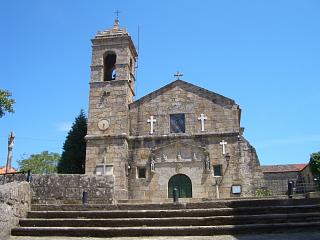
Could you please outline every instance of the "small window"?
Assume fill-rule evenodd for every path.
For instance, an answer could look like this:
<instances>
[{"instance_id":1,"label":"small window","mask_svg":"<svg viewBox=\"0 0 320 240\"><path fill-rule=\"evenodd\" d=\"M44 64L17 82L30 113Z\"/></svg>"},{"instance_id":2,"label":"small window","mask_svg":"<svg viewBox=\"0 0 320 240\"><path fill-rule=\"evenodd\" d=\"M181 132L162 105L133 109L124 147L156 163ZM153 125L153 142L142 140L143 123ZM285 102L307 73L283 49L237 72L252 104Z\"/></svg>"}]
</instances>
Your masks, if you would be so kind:
<instances>
[{"instance_id":1,"label":"small window","mask_svg":"<svg viewBox=\"0 0 320 240\"><path fill-rule=\"evenodd\" d=\"M185 133L185 114L171 114L170 117L170 132L173 133Z\"/></svg>"},{"instance_id":2,"label":"small window","mask_svg":"<svg viewBox=\"0 0 320 240\"><path fill-rule=\"evenodd\" d=\"M96 166L96 175L103 175L104 168L102 167L104 166Z\"/></svg>"},{"instance_id":3,"label":"small window","mask_svg":"<svg viewBox=\"0 0 320 240\"><path fill-rule=\"evenodd\" d=\"M214 176L218 177L221 176L222 176L222 165L215 165L214 167L213 165Z\"/></svg>"},{"instance_id":4,"label":"small window","mask_svg":"<svg viewBox=\"0 0 320 240\"><path fill-rule=\"evenodd\" d=\"M96 168L96 175L113 175L113 166L111 165L97 165Z\"/></svg>"},{"instance_id":5,"label":"small window","mask_svg":"<svg viewBox=\"0 0 320 240\"><path fill-rule=\"evenodd\" d=\"M137 167L137 176L139 179L143 179L146 178L146 168L144 167Z\"/></svg>"}]
</instances>

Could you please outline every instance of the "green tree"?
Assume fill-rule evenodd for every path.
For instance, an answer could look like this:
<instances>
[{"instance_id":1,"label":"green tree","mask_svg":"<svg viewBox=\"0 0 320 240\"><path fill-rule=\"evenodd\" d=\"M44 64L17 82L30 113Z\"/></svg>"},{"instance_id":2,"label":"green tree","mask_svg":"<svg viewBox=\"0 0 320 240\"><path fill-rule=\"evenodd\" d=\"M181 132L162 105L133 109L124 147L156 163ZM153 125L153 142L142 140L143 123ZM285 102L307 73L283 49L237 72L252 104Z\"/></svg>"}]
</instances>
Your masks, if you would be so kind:
<instances>
[{"instance_id":1,"label":"green tree","mask_svg":"<svg viewBox=\"0 0 320 240\"><path fill-rule=\"evenodd\" d=\"M46 151L44 151L38 154L33 154L18 161L20 171L26 171L31 170L32 173L38 174L53 173L57 172L57 165L60 159L60 154Z\"/></svg>"},{"instance_id":2,"label":"green tree","mask_svg":"<svg viewBox=\"0 0 320 240\"><path fill-rule=\"evenodd\" d=\"M320 186L320 152L315 152L317 153L312 153L310 159L309 163L310 167L310 169L312 173L315 177L317 180L318 178L318 183Z\"/></svg>"},{"instance_id":3,"label":"green tree","mask_svg":"<svg viewBox=\"0 0 320 240\"><path fill-rule=\"evenodd\" d=\"M63 146L63 151L60 162L58 164L58 173L71 174L81 174L85 173L86 146L85 137L87 133L87 118L83 110L81 110L80 113L73 124L70 131L69 131Z\"/></svg>"},{"instance_id":4,"label":"green tree","mask_svg":"<svg viewBox=\"0 0 320 240\"><path fill-rule=\"evenodd\" d=\"M5 112L14 113L13 106L15 102L15 101L12 97L11 99L12 94L9 91L3 90L0 89L0 118L4 116L5 114Z\"/></svg>"}]
</instances>

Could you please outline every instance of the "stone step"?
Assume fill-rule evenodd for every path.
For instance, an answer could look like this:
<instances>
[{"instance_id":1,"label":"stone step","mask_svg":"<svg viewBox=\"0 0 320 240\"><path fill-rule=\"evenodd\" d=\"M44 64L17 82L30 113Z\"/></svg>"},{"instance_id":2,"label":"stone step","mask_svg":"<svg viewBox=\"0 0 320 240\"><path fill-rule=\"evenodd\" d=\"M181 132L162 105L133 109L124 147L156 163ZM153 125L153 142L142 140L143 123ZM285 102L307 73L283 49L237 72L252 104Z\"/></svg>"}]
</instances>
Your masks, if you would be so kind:
<instances>
[{"instance_id":1,"label":"stone step","mask_svg":"<svg viewBox=\"0 0 320 240\"><path fill-rule=\"evenodd\" d=\"M32 211L79 211L102 210L154 210L181 209L189 209L212 208L227 208L225 207L234 208L242 207L259 206L280 206L299 205L318 204L320 203L320 199L287 199L240 199L226 200L224 199L212 201L206 201L183 203L184 202L172 203L135 203L127 204L129 203L115 204L88 204L84 205L78 204L65 204L60 205L44 204L32 204Z\"/></svg>"},{"instance_id":2,"label":"stone step","mask_svg":"<svg viewBox=\"0 0 320 240\"><path fill-rule=\"evenodd\" d=\"M305 213L320 212L320 204L315 205L309 205L287 206L278 206L256 207L223 208L194 209L179 209L157 210L126 210L94 211L32 211L28 213L28 218L43 218L47 219L58 218L88 218L92 219L103 218L157 218L180 217L205 217L216 216L239 215L252 215L265 214L276 213L280 214L293 213Z\"/></svg>"},{"instance_id":3,"label":"stone step","mask_svg":"<svg viewBox=\"0 0 320 240\"><path fill-rule=\"evenodd\" d=\"M19 227L12 230L12 235L17 236L58 236L81 237L124 237L131 236L129 237L142 236L206 236L232 234L255 233L262 233L300 231L312 231L320 229L320 222L298 222L296 223L283 223L265 224L231 225L209 226L185 226L163 227L148 227L144 226L140 227Z\"/></svg>"},{"instance_id":4,"label":"stone step","mask_svg":"<svg viewBox=\"0 0 320 240\"><path fill-rule=\"evenodd\" d=\"M199 217L183 217L161 218L126 218L104 219L29 219L31 218L21 219L19 223L21 227L123 227L146 226L203 226L249 224L283 223L294 222L320 222L320 212L315 212L313 213L280 214L249 215L229 216Z\"/></svg>"}]
</instances>

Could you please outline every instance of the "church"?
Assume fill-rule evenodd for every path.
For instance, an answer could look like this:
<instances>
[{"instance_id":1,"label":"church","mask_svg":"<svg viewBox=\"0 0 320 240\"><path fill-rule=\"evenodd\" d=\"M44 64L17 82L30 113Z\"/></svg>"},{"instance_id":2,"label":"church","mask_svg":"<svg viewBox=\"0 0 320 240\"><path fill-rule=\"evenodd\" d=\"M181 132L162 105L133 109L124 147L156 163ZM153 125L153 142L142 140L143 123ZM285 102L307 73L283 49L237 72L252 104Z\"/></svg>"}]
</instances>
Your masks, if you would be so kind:
<instances>
[{"instance_id":1,"label":"church","mask_svg":"<svg viewBox=\"0 0 320 240\"><path fill-rule=\"evenodd\" d=\"M133 200L149 202L159 202L172 201L174 187L179 194L179 199L186 201L201 199L210 199L254 196L257 182L263 178L258 158L255 150L243 136L244 128L240 126L241 118L241 110L238 104L233 100L198 86L191 84L180 79L180 72L175 75L177 79L169 84L135 101L136 63L138 55L134 44L128 32L119 25L120 20L116 19L113 28L97 33L92 42L92 57L89 104L88 125L86 155L86 174L103 175L112 175L114 179L114 201Z\"/></svg>"}]
</instances>

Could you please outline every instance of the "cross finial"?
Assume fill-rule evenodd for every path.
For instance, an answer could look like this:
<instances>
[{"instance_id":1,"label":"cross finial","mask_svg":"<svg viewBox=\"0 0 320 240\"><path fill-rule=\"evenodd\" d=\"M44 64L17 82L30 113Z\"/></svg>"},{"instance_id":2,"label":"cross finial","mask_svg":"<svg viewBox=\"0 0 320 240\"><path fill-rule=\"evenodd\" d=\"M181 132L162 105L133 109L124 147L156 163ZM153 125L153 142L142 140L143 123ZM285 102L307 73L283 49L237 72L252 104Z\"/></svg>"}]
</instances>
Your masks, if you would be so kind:
<instances>
[{"instance_id":1,"label":"cross finial","mask_svg":"<svg viewBox=\"0 0 320 240\"><path fill-rule=\"evenodd\" d=\"M184 75L178 71L177 71L175 75L174 73L174 77L178 78L175 80L180 80L180 77Z\"/></svg>"},{"instance_id":2,"label":"cross finial","mask_svg":"<svg viewBox=\"0 0 320 240\"><path fill-rule=\"evenodd\" d=\"M120 11L118 9L114 12L116 15L116 20L119 21L119 15Z\"/></svg>"},{"instance_id":3,"label":"cross finial","mask_svg":"<svg viewBox=\"0 0 320 240\"><path fill-rule=\"evenodd\" d=\"M119 29L119 14L120 12L117 8L116 12L114 12L116 15L116 17L114 25L114 29Z\"/></svg>"}]
</instances>

